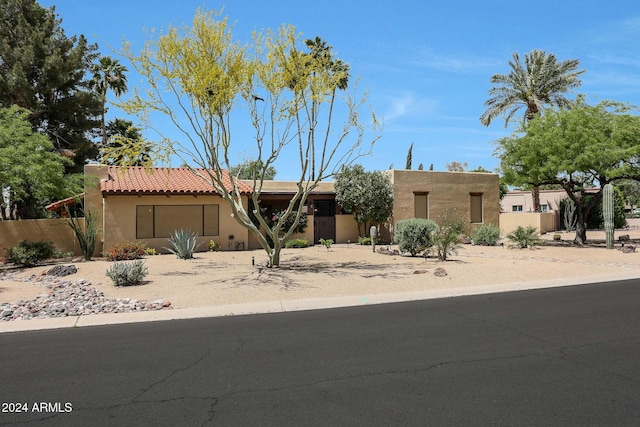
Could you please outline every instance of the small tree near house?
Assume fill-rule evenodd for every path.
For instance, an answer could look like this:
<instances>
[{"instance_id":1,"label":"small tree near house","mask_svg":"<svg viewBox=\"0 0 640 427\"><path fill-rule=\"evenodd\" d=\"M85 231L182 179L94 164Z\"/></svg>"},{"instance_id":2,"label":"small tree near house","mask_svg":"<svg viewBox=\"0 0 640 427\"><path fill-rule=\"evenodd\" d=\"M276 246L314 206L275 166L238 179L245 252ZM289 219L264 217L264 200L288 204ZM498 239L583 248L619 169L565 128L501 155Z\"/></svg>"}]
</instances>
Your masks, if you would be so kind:
<instances>
[{"instance_id":1,"label":"small tree near house","mask_svg":"<svg viewBox=\"0 0 640 427\"><path fill-rule=\"evenodd\" d=\"M344 167L335 177L335 184L336 200L343 211L352 213L358 226L359 236L364 237L372 225L378 225L387 221L391 216L393 208L393 186L388 175L380 171L366 172L361 165L355 165L351 167Z\"/></svg>"},{"instance_id":2,"label":"small tree near house","mask_svg":"<svg viewBox=\"0 0 640 427\"><path fill-rule=\"evenodd\" d=\"M269 31L255 34L251 46L242 46L234 40L226 18L219 19L216 13L200 11L196 13L192 27L171 28L157 39L146 44L140 53L134 53L129 45L125 45L123 53L149 84L143 93L137 91L130 101L122 104L126 111L145 119L153 111L162 113L169 118L183 135L186 144L167 144L165 149L207 172L198 172L230 206L234 219L253 235L268 255L270 267L277 267L280 263L280 252L284 243L297 227L308 195L317 187L319 182L330 177L344 165L349 165L361 156L369 153L371 146L365 142L366 129L360 118L360 110L365 100L354 94L341 97L339 92L346 91L349 78L349 66L335 57L330 47L320 38L305 41L306 51L299 49L299 37L293 26L283 25L276 33ZM289 168L297 170L297 190L279 219L271 227L257 211L264 182L277 159L286 155L289 161ZM245 142L234 137L234 129L244 125L243 119L253 126L255 138L252 151L248 154L256 167L252 173L251 212L243 204L244 197L236 180L228 180L224 170L231 170L231 155L246 149ZM378 123L373 114L369 120L373 134L371 145L376 139ZM342 126L333 126L340 117L344 118Z\"/></svg>"}]
</instances>

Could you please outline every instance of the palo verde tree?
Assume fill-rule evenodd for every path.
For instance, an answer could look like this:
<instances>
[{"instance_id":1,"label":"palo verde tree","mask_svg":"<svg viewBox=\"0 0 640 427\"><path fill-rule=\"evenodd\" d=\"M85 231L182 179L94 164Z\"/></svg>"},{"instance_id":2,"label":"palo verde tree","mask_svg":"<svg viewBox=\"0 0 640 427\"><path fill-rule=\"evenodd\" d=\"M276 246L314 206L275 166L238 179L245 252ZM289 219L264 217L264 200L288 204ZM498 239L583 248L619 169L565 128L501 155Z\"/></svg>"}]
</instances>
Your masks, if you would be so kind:
<instances>
[{"instance_id":1,"label":"palo verde tree","mask_svg":"<svg viewBox=\"0 0 640 427\"><path fill-rule=\"evenodd\" d=\"M605 184L625 179L640 179L638 164L640 157L640 117L630 113L634 110L629 106L611 101L604 101L595 106L587 105L580 96L571 110L548 110L530 122L525 130L497 141L498 147L495 154L499 157L505 182L514 186L541 185L560 185L576 206L577 222L574 243L583 245L586 241L587 221L590 213L602 199L602 188ZM585 189L599 186L601 191L588 198Z\"/></svg>"},{"instance_id":2,"label":"palo verde tree","mask_svg":"<svg viewBox=\"0 0 640 427\"><path fill-rule=\"evenodd\" d=\"M193 170L204 178L230 206L235 220L250 231L267 253L270 267L279 267L281 249L284 242L296 229L308 196L319 183L370 150L364 139L367 132L358 115L364 100L346 94L344 106L338 109L338 91L345 89L349 77L348 66L334 57L330 47L314 42L319 47L308 54L298 49L299 37L292 26L284 25L276 32L268 31L254 34L252 45L244 46L234 40L227 18L221 18L215 13L198 10L191 26L173 27L155 40L149 41L139 53L134 53L130 45L125 44L123 53L149 84L143 92L136 91L131 100L122 104L126 111L145 118L151 112L161 112L173 122L186 142L166 146L170 151L200 168ZM280 156L286 153L296 159L298 172L297 189L284 212L271 227L261 215L250 215L236 180L227 179L231 155L241 151L243 142L234 138L234 129L245 125L242 116L254 127L255 145L249 156L259 163L260 168L252 179L251 203L256 213L263 184L269 169ZM334 126L338 114L345 116L342 126ZM375 132L378 124L374 115L371 123Z\"/></svg>"},{"instance_id":3,"label":"palo verde tree","mask_svg":"<svg viewBox=\"0 0 640 427\"><path fill-rule=\"evenodd\" d=\"M360 236L366 236L371 225L378 225L385 222L391 217L393 208L393 186L389 175L379 171L365 172L361 165L355 165L351 167L344 167L335 177L336 200L344 211L352 213L357 224Z\"/></svg>"}]
</instances>

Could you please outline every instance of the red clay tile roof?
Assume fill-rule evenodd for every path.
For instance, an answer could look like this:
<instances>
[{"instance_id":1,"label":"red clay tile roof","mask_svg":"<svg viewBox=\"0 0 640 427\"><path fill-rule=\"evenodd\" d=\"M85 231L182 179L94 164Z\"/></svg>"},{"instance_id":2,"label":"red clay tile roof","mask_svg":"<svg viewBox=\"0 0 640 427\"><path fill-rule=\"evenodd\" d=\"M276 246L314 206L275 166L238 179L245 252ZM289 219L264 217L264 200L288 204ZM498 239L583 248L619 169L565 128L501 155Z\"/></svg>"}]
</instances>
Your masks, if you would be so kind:
<instances>
[{"instance_id":1,"label":"red clay tile roof","mask_svg":"<svg viewBox=\"0 0 640 427\"><path fill-rule=\"evenodd\" d=\"M160 168L128 167L113 167L108 167L108 179L100 182L102 193L140 194L217 194L212 185L188 168ZM241 193L252 193L252 188L238 180L236 184ZM223 180L227 191L231 191L231 179L227 171L223 171ZM195 169L202 173L206 176L206 171L202 169Z\"/></svg>"}]
</instances>

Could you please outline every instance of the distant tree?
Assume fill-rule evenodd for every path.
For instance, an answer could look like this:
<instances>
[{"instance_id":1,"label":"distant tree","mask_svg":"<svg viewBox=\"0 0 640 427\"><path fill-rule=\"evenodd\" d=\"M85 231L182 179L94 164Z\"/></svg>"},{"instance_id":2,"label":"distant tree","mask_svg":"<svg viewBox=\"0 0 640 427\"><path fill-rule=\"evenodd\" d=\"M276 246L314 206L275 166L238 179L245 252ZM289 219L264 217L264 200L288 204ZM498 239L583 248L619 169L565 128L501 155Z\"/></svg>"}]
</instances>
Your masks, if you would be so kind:
<instances>
[{"instance_id":1,"label":"distant tree","mask_svg":"<svg viewBox=\"0 0 640 427\"><path fill-rule=\"evenodd\" d=\"M365 237L371 225L378 225L384 223L390 218L393 208L393 187L389 175L379 171L365 172L361 165L355 165L351 167L346 167L335 176L335 184L336 200L342 210L353 214L355 220L358 225L359 235Z\"/></svg>"},{"instance_id":2,"label":"distant tree","mask_svg":"<svg viewBox=\"0 0 640 427\"><path fill-rule=\"evenodd\" d=\"M44 206L58 199L68 197L81 191L81 176L65 176L65 164L71 162L54 151L54 146L46 136L33 130L29 119L30 111L16 106L8 108L0 108L0 188L8 195L9 207L5 203L4 197L0 197L0 202L3 219L18 219L41 218L45 215ZM5 215L8 207L9 215Z\"/></svg>"},{"instance_id":3,"label":"distant tree","mask_svg":"<svg viewBox=\"0 0 640 427\"><path fill-rule=\"evenodd\" d=\"M497 155L500 159L505 182L516 186L552 184L561 186L576 206L577 221L574 243L583 245L586 241L587 221L591 212L602 199L602 188L605 184L626 179L640 179L640 171L637 166L637 160L640 156L640 117L632 114L629 106L605 100L596 106L589 106L580 98L571 110L548 110L530 122L526 129L498 141ZM586 197L588 188L601 187L599 191L591 197Z\"/></svg>"},{"instance_id":4,"label":"distant tree","mask_svg":"<svg viewBox=\"0 0 640 427\"><path fill-rule=\"evenodd\" d=\"M269 166L268 168L264 168L262 162L259 160L247 160L242 163L229 168L229 173L241 179L251 180L256 179L271 180L275 179L277 172L274 166Z\"/></svg>"},{"instance_id":5,"label":"distant tree","mask_svg":"<svg viewBox=\"0 0 640 427\"><path fill-rule=\"evenodd\" d=\"M434 169L434 167L433 163L431 163L429 169L431 171L435 170Z\"/></svg>"},{"instance_id":6,"label":"distant tree","mask_svg":"<svg viewBox=\"0 0 640 427\"><path fill-rule=\"evenodd\" d=\"M91 83L92 88L98 93L102 105L101 114L102 142L102 146L106 146L108 137L106 127L105 117L107 110L106 104L107 102L107 92L112 91L118 97L127 92L127 79L125 74L128 70L116 59L106 56L101 58L98 63L93 64L91 71L93 75Z\"/></svg>"},{"instance_id":7,"label":"distant tree","mask_svg":"<svg viewBox=\"0 0 640 427\"><path fill-rule=\"evenodd\" d=\"M445 166L448 172L465 172L468 168L468 163L466 162L461 163L456 161L452 161L452 162L446 164Z\"/></svg>"},{"instance_id":8,"label":"distant tree","mask_svg":"<svg viewBox=\"0 0 640 427\"><path fill-rule=\"evenodd\" d=\"M368 130L360 121L360 113L364 100L353 96L337 97L337 91L345 89L349 77L348 66L335 57L330 47L320 47L307 54L298 49L299 37L294 27L283 25L277 33L270 31L255 33L252 45L244 46L233 39L227 18L217 19L217 14L198 10L191 26L171 28L155 40L148 42L140 52L133 52L127 43L122 53L147 83L146 91L136 91L131 99L121 104L126 112L145 118L151 110L161 111L183 133L185 144L169 143L168 137L161 140L165 152L174 153L198 167L192 170L207 181L231 209L233 218L250 232L267 254L269 267L279 267L282 244L296 230L309 194L346 164L350 164L370 151L369 147L363 147ZM288 164L289 168L299 174L295 193L275 224L269 226L261 215L255 215L259 225L253 223L237 180L229 180L225 172L231 168L230 160L247 142L235 138L233 131L243 123L251 123L255 132L255 143L251 158L261 162L260 178L283 155L288 155L297 162ZM250 206L258 206L264 180L259 178L252 185ZM378 139L376 118L372 114L370 123L373 134L371 145ZM343 124L336 130L335 123L343 117ZM338 107L343 99L346 105Z\"/></svg>"},{"instance_id":9,"label":"distant tree","mask_svg":"<svg viewBox=\"0 0 640 427\"><path fill-rule=\"evenodd\" d=\"M73 163L67 164L66 171L81 172L87 159L96 159L97 150L91 140L93 131L98 128L101 105L99 96L89 89L89 74L91 63L96 57L97 46L88 44L84 36L67 37L61 27L61 20L57 18L54 6L48 9L41 7L35 0L0 0L0 69L0 107L20 106L30 111L28 118L33 128L47 135L59 152L72 157Z\"/></svg>"},{"instance_id":10,"label":"distant tree","mask_svg":"<svg viewBox=\"0 0 640 427\"><path fill-rule=\"evenodd\" d=\"M626 203L632 208L640 206L640 182L633 180L621 180L614 183L614 186L618 188L621 192L624 198Z\"/></svg>"},{"instance_id":11,"label":"distant tree","mask_svg":"<svg viewBox=\"0 0 640 427\"><path fill-rule=\"evenodd\" d=\"M154 148L152 143L144 139L142 135L142 129L134 126L132 121L116 118L108 123L105 128L107 139L107 143L101 147L100 156L100 162L104 164L123 166L152 166L153 162L153 153Z\"/></svg>"},{"instance_id":12,"label":"distant tree","mask_svg":"<svg viewBox=\"0 0 640 427\"><path fill-rule=\"evenodd\" d=\"M572 103L564 94L581 85L579 77L585 70L577 70L580 62L576 59L558 61L554 54L535 49L524 56L524 64L521 63L519 54L515 52L509 64L511 68L509 74L494 74L490 79L490 83L494 86L489 89L490 98L484 104L487 108L480 118L482 124L488 127L497 116L505 116L505 128L518 110L525 108L524 117L524 125L535 117L547 106L565 108L571 107ZM534 211L540 212L539 186L533 184L532 193Z\"/></svg>"},{"instance_id":13,"label":"distant tree","mask_svg":"<svg viewBox=\"0 0 640 427\"><path fill-rule=\"evenodd\" d=\"M418 166L418 170L422 170L420 171L424 170L424 166L421 162Z\"/></svg>"},{"instance_id":14,"label":"distant tree","mask_svg":"<svg viewBox=\"0 0 640 427\"><path fill-rule=\"evenodd\" d=\"M408 150L408 151L406 159L406 164L405 169L407 170L411 170L412 168L412 154L413 142L412 142Z\"/></svg>"}]
</instances>

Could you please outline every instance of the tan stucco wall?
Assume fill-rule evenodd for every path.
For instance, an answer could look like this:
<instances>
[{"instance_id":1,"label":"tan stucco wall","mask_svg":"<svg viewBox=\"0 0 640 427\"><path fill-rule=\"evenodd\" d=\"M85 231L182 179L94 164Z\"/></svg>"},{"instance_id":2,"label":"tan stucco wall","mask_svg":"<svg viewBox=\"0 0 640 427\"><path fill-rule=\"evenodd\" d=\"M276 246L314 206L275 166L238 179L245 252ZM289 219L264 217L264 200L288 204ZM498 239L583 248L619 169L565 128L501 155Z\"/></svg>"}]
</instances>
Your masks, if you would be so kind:
<instances>
[{"instance_id":1,"label":"tan stucco wall","mask_svg":"<svg viewBox=\"0 0 640 427\"><path fill-rule=\"evenodd\" d=\"M359 233L357 225L352 214L344 214L340 215L336 215L336 243L349 243L358 242Z\"/></svg>"},{"instance_id":2,"label":"tan stucco wall","mask_svg":"<svg viewBox=\"0 0 640 427\"><path fill-rule=\"evenodd\" d=\"M439 211L443 209L454 208L465 214L470 219L470 193L482 193L482 223L470 224L472 228L484 224L499 225L499 187L498 174L466 172L446 172L406 170L392 170L387 172L391 175L394 188L394 206L392 223L401 220L415 217L414 193L428 192L428 215L430 219L435 221Z\"/></svg>"},{"instance_id":3,"label":"tan stucco wall","mask_svg":"<svg viewBox=\"0 0 640 427\"><path fill-rule=\"evenodd\" d=\"M531 226L536 228L540 234L557 230L556 217L556 211L551 212L537 213L504 213L500 214L500 227L501 235L505 236L515 230L518 226L527 227Z\"/></svg>"},{"instance_id":4,"label":"tan stucco wall","mask_svg":"<svg viewBox=\"0 0 640 427\"><path fill-rule=\"evenodd\" d=\"M62 252L72 252L76 255L81 255L77 240L73 231L65 219L39 219L35 220L24 220L0 221L0 259L4 259L5 254L5 250L11 248L21 241L26 240L34 242L39 241L51 241L55 245L56 249ZM84 218L79 218L80 226L84 227Z\"/></svg>"},{"instance_id":5,"label":"tan stucco wall","mask_svg":"<svg viewBox=\"0 0 640 427\"><path fill-rule=\"evenodd\" d=\"M115 245L124 241L141 241L146 242L147 246L163 253L168 252L164 248L170 246L166 238L136 239L136 205L194 205L217 204L219 208L219 236L202 236L198 238L198 243L203 242L200 251L206 251L210 240L216 241L220 246L222 250L241 250L243 245L237 245L244 241L244 250L248 249L248 231L238 223L231 215L232 211L228 203L218 196L206 196L174 195L170 196L160 195L147 195L143 196L131 195L107 195L104 200L104 224L105 228L104 247L106 251ZM234 240L228 239L233 234Z\"/></svg>"}]
</instances>

